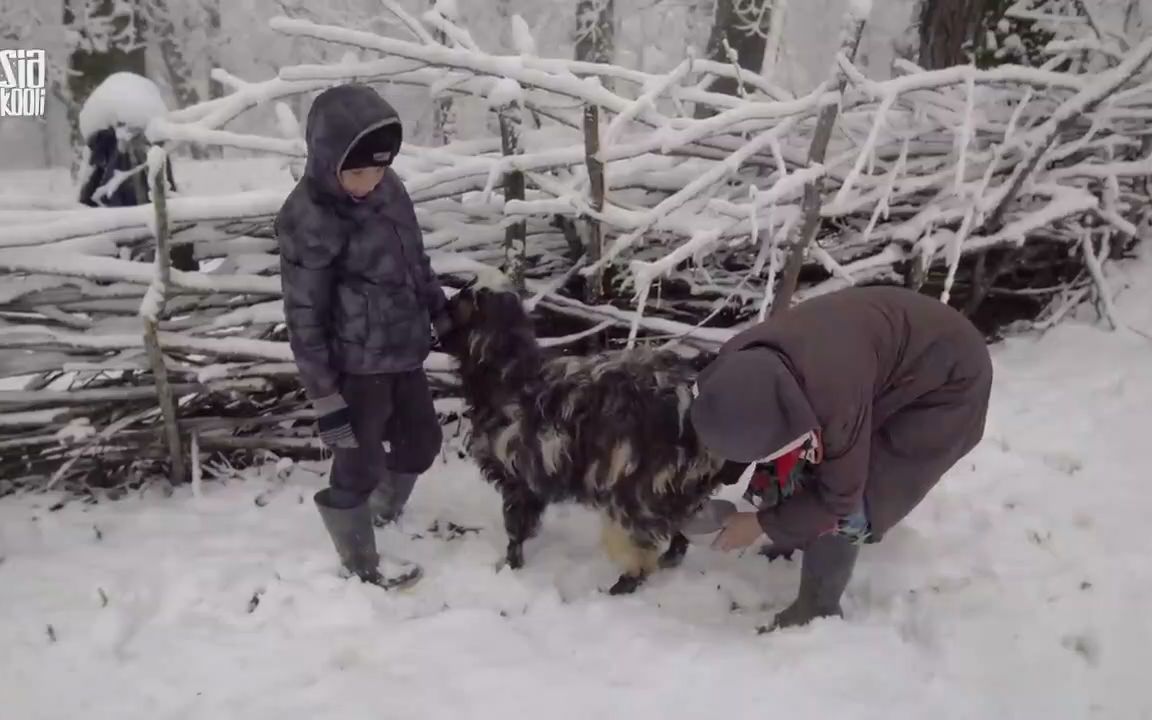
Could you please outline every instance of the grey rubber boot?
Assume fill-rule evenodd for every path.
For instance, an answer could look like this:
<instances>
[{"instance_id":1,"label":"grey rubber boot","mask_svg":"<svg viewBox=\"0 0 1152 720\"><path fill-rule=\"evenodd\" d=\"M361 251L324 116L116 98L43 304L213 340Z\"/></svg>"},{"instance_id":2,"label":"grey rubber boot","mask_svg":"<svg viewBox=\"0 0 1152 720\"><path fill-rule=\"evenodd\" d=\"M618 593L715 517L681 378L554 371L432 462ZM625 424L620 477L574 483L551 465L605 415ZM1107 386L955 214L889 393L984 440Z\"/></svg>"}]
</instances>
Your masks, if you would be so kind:
<instances>
[{"instance_id":1,"label":"grey rubber boot","mask_svg":"<svg viewBox=\"0 0 1152 720\"><path fill-rule=\"evenodd\" d=\"M397 589L411 586L422 577L422 569L416 564L406 561L381 557L377 550L369 505L366 501L352 507L333 507L328 488L315 493L314 501L345 570L364 581L386 589Z\"/></svg>"},{"instance_id":2,"label":"grey rubber boot","mask_svg":"<svg viewBox=\"0 0 1152 720\"><path fill-rule=\"evenodd\" d=\"M374 489L369 498L369 505L371 509L372 520L376 527L383 527L397 520L402 513L410 497L417 479L417 474L390 472L386 478Z\"/></svg>"},{"instance_id":3,"label":"grey rubber boot","mask_svg":"<svg viewBox=\"0 0 1152 720\"><path fill-rule=\"evenodd\" d=\"M849 538L836 534L829 534L817 538L803 549L800 587L795 601L775 617L772 629L802 626L820 617L843 617L840 600L851 578L859 551L859 545Z\"/></svg>"}]
</instances>

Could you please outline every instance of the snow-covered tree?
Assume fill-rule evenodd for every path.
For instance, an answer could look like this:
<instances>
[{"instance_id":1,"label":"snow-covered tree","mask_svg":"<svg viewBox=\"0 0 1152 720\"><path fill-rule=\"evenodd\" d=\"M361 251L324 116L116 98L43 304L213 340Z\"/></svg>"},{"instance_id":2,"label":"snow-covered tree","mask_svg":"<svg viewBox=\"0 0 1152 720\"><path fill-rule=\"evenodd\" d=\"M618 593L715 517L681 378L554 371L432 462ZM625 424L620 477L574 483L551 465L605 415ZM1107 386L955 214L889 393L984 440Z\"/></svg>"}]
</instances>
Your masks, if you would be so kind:
<instances>
[{"instance_id":1,"label":"snow-covered tree","mask_svg":"<svg viewBox=\"0 0 1152 720\"><path fill-rule=\"evenodd\" d=\"M771 27L774 0L716 0L712 26L706 49L706 57L718 63L729 63L751 74L759 74L764 63L766 47ZM716 78L709 88L715 91L732 95L742 94L743 86L735 77Z\"/></svg>"}]
</instances>

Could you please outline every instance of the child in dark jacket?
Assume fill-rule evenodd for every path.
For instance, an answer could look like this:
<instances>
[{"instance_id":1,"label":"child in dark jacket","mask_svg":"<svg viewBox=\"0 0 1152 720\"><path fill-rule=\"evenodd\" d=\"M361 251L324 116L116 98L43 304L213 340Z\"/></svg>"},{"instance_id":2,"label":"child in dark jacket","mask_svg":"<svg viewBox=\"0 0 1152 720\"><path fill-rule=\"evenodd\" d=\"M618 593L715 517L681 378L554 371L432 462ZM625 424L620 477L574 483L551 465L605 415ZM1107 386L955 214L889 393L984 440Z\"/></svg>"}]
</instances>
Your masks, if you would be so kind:
<instances>
[{"instance_id":1,"label":"child in dark jacket","mask_svg":"<svg viewBox=\"0 0 1152 720\"><path fill-rule=\"evenodd\" d=\"M432 347L432 327L444 332L446 298L431 269L410 197L390 165L401 145L402 129L396 111L369 86L347 83L322 92L312 104L306 126L307 162L304 174L283 205L274 223L280 250L284 306L291 347L303 385L317 413L320 438L334 454L329 486L313 498L345 569L364 580L387 588L410 585L421 577L421 569L412 563L379 555L372 522L388 522L402 512L418 476L431 466L443 440L423 365Z\"/></svg>"}]
</instances>

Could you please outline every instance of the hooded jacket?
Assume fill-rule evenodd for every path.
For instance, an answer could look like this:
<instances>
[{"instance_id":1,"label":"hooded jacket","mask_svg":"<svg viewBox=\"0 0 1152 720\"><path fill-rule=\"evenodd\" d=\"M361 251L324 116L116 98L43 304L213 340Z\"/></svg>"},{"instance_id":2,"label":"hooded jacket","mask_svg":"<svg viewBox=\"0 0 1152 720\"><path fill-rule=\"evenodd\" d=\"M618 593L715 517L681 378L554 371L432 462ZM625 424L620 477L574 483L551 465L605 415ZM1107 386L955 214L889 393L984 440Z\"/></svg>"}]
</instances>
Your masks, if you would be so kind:
<instances>
[{"instance_id":1,"label":"hooded jacket","mask_svg":"<svg viewBox=\"0 0 1152 720\"><path fill-rule=\"evenodd\" d=\"M431 350L431 322L445 308L446 298L429 264L412 201L395 172L389 167L381 183L366 197L354 200L341 186L338 173L343 160L357 141L370 133L385 133L393 137L398 151L403 133L395 110L367 85L347 84L327 89L316 98L308 115L306 128L307 160L305 172L274 219L281 258L281 280L290 344L304 387L313 400L338 393L340 376L403 372L420 368Z\"/></svg>"},{"instance_id":2,"label":"hooded jacket","mask_svg":"<svg viewBox=\"0 0 1152 720\"><path fill-rule=\"evenodd\" d=\"M750 463L773 454L805 433L816 432L822 457L814 469L815 480L778 505L760 510L759 521L775 545L799 547L837 526L839 520L865 509L876 539L911 512L948 469L971 450L983 437L993 375L992 364L983 337L963 315L937 300L906 289L894 287L860 287L838 291L803 302L787 312L741 332L723 346L717 359L699 375L697 398L691 410L692 423L704 443L726 459Z\"/></svg>"}]
</instances>

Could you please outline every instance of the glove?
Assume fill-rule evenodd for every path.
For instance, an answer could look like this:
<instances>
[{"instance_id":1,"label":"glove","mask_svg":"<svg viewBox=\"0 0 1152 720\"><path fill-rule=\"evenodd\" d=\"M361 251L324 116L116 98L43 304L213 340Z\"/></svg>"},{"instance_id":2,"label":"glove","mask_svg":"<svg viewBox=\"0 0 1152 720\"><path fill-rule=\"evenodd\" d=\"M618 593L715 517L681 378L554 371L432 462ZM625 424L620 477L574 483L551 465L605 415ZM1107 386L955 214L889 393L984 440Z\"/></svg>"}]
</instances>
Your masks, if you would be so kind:
<instances>
[{"instance_id":1,"label":"glove","mask_svg":"<svg viewBox=\"0 0 1152 720\"><path fill-rule=\"evenodd\" d=\"M339 393L316 399L313 404L318 417L318 428L320 437L323 443L331 449L353 449L359 447L351 426L351 417L347 404Z\"/></svg>"}]
</instances>

